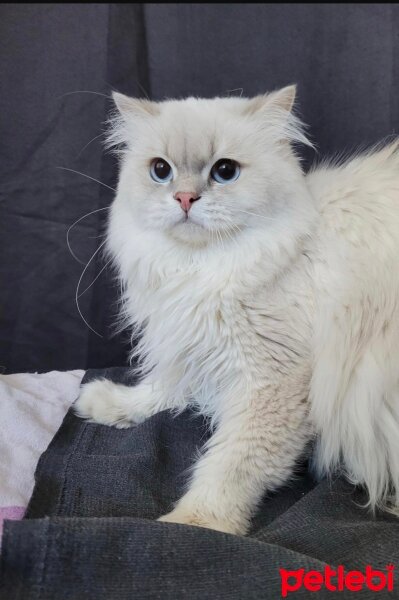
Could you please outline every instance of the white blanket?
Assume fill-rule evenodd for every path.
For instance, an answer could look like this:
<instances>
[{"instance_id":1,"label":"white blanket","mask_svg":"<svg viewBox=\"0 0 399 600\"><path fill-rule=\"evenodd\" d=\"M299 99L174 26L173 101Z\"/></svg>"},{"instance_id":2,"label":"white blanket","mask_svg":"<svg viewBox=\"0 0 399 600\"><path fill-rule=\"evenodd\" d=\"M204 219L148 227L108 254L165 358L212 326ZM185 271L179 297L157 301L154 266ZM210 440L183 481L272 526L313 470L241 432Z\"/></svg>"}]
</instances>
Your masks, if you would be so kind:
<instances>
[{"instance_id":1,"label":"white blanket","mask_svg":"<svg viewBox=\"0 0 399 600\"><path fill-rule=\"evenodd\" d=\"M84 371L76 370L65 372L54 371L42 374L22 374L0 375L0 540L3 520L11 518L22 518L33 490L34 482L34 473L40 456L45 450L60 426L65 415L79 393L79 387Z\"/></svg>"}]
</instances>

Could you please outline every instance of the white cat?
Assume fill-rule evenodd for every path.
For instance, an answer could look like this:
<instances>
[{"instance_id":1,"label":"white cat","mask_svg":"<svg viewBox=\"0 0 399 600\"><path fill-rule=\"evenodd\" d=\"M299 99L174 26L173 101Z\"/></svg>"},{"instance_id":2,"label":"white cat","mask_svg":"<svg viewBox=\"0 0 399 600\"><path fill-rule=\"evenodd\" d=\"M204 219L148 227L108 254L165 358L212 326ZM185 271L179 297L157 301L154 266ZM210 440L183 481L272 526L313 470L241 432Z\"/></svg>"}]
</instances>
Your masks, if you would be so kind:
<instances>
[{"instance_id":1,"label":"white cat","mask_svg":"<svg viewBox=\"0 0 399 600\"><path fill-rule=\"evenodd\" d=\"M99 423L128 427L164 409L182 410L190 403L212 418L213 435L194 466L188 490L172 511L160 520L197 525L238 534L247 532L252 515L263 495L288 480L309 438L317 434L314 462L322 475L342 465L349 479L368 488L370 506L399 507L399 143L356 157L342 165L322 165L305 176L290 143L307 143L300 124L291 112L296 89L292 86L254 99L239 98L189 99L156 103L113 94L119 113L114 119L109 144L122 146L120 180L108 228L108 248L119 270L124 292L124 311L130 325L144 332L136 350L142 361L143 381L132 388L101 380L84 385L77 407L78 414Z\"/></svg>"}]
</instances>

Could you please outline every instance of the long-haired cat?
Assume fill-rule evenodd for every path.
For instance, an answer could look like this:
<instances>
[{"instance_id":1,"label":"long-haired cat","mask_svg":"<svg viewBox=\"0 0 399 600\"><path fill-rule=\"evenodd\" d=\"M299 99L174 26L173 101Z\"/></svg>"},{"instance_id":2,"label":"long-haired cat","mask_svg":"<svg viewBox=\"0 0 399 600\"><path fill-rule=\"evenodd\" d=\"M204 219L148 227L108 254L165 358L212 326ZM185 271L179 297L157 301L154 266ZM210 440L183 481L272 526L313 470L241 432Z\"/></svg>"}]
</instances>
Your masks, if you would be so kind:
<instances>
[{"instance_id":1,"label":"long-haired cat","mask_svg":"<svg viewBox=\"0 0 399 600\"><path fill-rule=\"evenodd\" d=\"M107 247L117 265L124 291L124 311L130 325L143 332L135 351L141 359L142 381L134 388L99 380L85 385L76 406L80 415L99 423L127 428L166 408L178 412L191 403L211 419L213 434L193 468L187 491L163 521L192 524L241 535L248 530L250 519L263 495L287 481L311 437L317 436L313 459L321 475L342 467L350 481L367 487L371 509L381 506L398 512L399 498L399 162L398 142L337 165L322 165L305 176L291 144L307 141L299 120L291 113L296 89L292 86L255 98L189 99L156 103L113 94L119 114L113 118L109 144L121 148L120 179L109 222Z\"/></svg>"}]
</instances>

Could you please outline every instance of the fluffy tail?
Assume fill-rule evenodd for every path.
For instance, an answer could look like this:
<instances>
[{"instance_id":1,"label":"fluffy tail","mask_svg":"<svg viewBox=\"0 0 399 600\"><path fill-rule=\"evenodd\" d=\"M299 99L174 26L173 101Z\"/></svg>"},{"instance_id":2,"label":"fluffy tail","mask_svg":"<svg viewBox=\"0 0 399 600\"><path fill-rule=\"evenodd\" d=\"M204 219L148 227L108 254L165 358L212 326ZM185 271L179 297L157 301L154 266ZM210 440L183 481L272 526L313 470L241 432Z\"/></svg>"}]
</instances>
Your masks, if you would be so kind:
<instances>
[{"instance_id":1,"label":"fluffy tail","mask_svg":"<svg viewBox=\"0 0 399 600\"><path fill-rule=\"evenodd\" d=\"M324 378L322 387L321 374L317 373L313 383L312 400L312 415L319 434L314 457L314 465L320 475L330 474L338 468L342 470L350 481L367 488L369 499L368 504L374 512L376 507L396 513L399 517L399 385L389 385L386 375L371 353L368 353L355 368L346 388L344 381L348 379L344 372L334 385L325 388L328 378ZM330 362L329 369L333 366Z\"/></svg>"},{"instance_id":2,"label":"fluffy tail","mask_svg":"<svg viewBox=\"0 0 399 600\"><path fill-rule=\"evenodd\" d=\"M319 438L314 461L319 474L329 473L341 466L350 480L367 488L370 508L382 507L399 514L399 272L397 260L399 253L399 141L376 152L370 152L336 168L316 170L311 177L311 186L315 195L320 197L329 218L329 233L333 240L332 255L340 257L322 274L328 281L315 330L315 362L311 387L311 413Z\"/></svg>"}]
</instances>

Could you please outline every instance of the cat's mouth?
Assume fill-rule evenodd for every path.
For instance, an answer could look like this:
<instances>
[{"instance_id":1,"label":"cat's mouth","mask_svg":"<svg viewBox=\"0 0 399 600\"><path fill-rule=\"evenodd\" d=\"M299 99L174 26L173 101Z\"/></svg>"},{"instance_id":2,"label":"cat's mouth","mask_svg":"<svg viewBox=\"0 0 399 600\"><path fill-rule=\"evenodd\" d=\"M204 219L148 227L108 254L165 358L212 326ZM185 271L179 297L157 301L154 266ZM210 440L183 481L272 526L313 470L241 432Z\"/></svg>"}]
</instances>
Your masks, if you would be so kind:
<instances>
[{"instance_id":1,"label":"cat's mouth","mask_svg":"<svg viewBox=\"0 0 399 600\"><path fill-rule=\"evenodd\" d=\"M185 215L180 218L170 230L171 237L192 245L204 244L208 241L209 233L207 227L198 220L189 215Z\"/></svg>"},{"instance_id":2,"label":"cat's mouth","mask_svg":"<svg viewBox=\"0 0 399 600\"><path fill-rule=\"evenodd\" d=\"M178 225L198 227L204 229L203 225L195 219L189 214L187 213L181 217L177 224Z\"/></svg>"}]
</instances>

